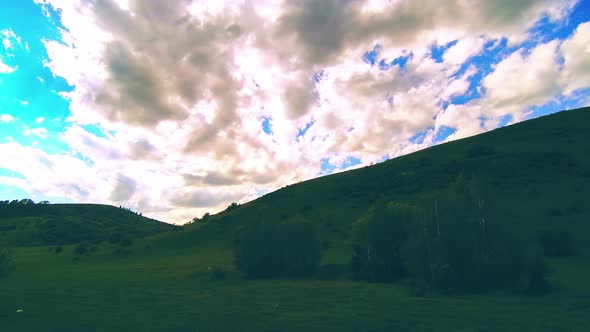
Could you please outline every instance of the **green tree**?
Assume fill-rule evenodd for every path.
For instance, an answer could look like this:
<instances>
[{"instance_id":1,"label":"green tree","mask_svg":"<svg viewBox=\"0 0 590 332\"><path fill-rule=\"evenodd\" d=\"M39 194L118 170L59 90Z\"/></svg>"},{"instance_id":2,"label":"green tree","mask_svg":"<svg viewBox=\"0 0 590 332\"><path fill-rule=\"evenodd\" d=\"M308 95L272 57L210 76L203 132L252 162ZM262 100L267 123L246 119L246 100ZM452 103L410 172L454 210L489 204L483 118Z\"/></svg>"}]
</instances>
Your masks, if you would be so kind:
<instances>
[{"instance_id":1,"label":"green tree","mask_svg":"<svg viewBox=\"0 0 590 332\"><path fill-rule=\"evenodd\" d=\"M530 254L530 241L521 234L507 232L500 222L488 215L489 200L481 186L460 176L448 189L435 195L430 207L420 221L411 227L409 239L402 250L404 265L412 279L435 290L445 292L468 291L488 291L498 289L513 289L518 286L520 280L530 275L529 271L534 265L529 263L535 256ZM534 277L538 279L543 272L539 269Z\"/></svg>"},{"instance_id":2,"label":"green tree","mask_svg":"<svg viewBox=\"0 0 590 332\"><path fill-rule=\"evenodd\" d=\"M299 277L308 276L314 273L321 259L321 245L315 227L307 221L297 219L279 223L273 222L257 222L242 228L236 232L234 242L234 261L237 268L249 278L267 278L288 276Z\"/></svg>"},{"instance_id":3,"label":"green tree","mask_svg":"<svg viewBox=\"0 0 590 332\"><path fill-rule=\"evenodd\" d=\"M11 253L8 250L4 249L0 249L0 278L6 277L7 275L11 273L14 268L14 264Z\"/></svg>"},{"instance_id":4,"label":"green tree","mask_svg":"<svg viewBox=\"0 0 590 332\"><path fill-rule=\"evenodd\" d=\"M355 243L353 247L352 270L354 278L360 280L383 282L388 282L396 280L404 276L405 270L401 253L401 249L407 238L407 228L417 219L418 209L412 206L396 203L387 203L384 199L380 199L359 221L354 224Z\"/></svg>"}]
</instances>

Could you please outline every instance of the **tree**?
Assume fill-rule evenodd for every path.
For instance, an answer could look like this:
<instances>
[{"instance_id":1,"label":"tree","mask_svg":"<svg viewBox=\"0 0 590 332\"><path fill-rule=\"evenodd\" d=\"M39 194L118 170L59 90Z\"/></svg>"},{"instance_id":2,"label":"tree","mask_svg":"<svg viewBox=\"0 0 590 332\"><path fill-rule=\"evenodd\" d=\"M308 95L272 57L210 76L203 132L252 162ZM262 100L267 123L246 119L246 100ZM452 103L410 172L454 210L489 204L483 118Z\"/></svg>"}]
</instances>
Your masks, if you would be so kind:
<instances>
[{"instance_id":1,"label":"tree","mask_svg":"<svg viewBox=\"0 0 590 332\"><path fill-rule=\"evenodd\" d=\"M285 222L257 222L241 228L236 232L234 240L234 261L237 268L249 278L296 277L309 276L314 273L321 259L321 245L315 227L307 221L296 219Z\"/></svg>"},{"instance_id":2,"label":"tree","mask_svg":"<svg viewBox=\"0 0 590 332\"><path fill-rule=\"evenodd\" d=\"M396 280L404 276L405 271L401 254L401 249L407 237L407 227L416 220L418 211L415 207L397 203L387 203L384 199L380 199L354 226L355 242L353 249L352 268L354 278L360 280L387 282Z\"/></svg>"},{"instance_id":3,"label":"tree","mask_svg":"<svg viewBox=\"0 0 590 332\"><path fill-rule=\"evenodd\" d=\"M481 186L460 176L448 189L436 195L436 199L420 221L411 228L409 239L402 250L405 266L411 278L427 284L430 289L445 292L508 290L518 287L519 281L527 276L534 265L529 263L535 256L530 254L528 239L521 234L507 232L499 221L489 217L487 211L489 200ZM538 278L544 272L539 269L534 278Z\"/></svg>"},{"instance_id":4,"label":"tree","mask_svg":"<svg viewBox=\"0 0 590 332\"><path fill-rule=\"evenodd\" d=\"M14 263L12 257L12 256L8 250L4 249L0 249L0 278L6 277L7 275L11 273L14 268Z\"/></svg>"},{"instance_id":5,"label":"tree","mask_svg":"<svg viewBox=\"0 0 590 332\"><path fill-rule=\"evenodd\" d=\"M547 230L542 232L539 236L539 240L544 252L545 256L561 257L565 257L572 256L574 253L571 236L568 230L564 228L557 230Z\"/></svg>"}]
</instances>

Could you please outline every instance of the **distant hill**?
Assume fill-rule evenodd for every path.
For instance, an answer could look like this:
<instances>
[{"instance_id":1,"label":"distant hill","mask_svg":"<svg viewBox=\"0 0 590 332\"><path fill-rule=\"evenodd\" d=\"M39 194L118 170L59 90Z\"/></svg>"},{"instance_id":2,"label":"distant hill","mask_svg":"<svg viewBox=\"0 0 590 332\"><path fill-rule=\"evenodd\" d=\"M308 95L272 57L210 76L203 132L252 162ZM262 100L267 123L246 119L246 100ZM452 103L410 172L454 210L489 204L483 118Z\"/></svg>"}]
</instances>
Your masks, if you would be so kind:
<instances>
[{"instance_id":1,"label":"distant hill","mask_svg":"<svg viewBox=\"0 0 590 332\"><path fill-rule=\"evenodd\" d=\"M531 237L545 229L566 228L577 237L576 241L590 255L590 248L585 245L584 234L590 234L590 114L590 107L549 115L508 126L479 135L439 145L375 165L318 178L285 187L255 200L210 217L211 223L222 220L214 234L219 234L226 226L232 229L244 223L264 218L280 220L299 215L317 224L325 240L343 249L348 248L350 241L351 224L361 216L380 196L392 201L412 203L425 202L432 204L437 191L444 189L460 176L481 183L488 199L487 207L492 218L515 228L530 230ZM204 231L201 227L190 225L185 229L197 228Z\"/></svg>"},{"instance_id":2,"label":"distant hill","mask_svg":"<svg viewBox=\"0 0 590 332\"><path fill-rule=\"evenodd\" d=\"M0 204L0 245L13 246L56 245L77 243L85 241L96 242L111 240L116 241L121 238L133 238L142 237L174 229L175 226L144 217L126 209L107 205L86 204L9 204Z\"/></svg>"}]
</instances>

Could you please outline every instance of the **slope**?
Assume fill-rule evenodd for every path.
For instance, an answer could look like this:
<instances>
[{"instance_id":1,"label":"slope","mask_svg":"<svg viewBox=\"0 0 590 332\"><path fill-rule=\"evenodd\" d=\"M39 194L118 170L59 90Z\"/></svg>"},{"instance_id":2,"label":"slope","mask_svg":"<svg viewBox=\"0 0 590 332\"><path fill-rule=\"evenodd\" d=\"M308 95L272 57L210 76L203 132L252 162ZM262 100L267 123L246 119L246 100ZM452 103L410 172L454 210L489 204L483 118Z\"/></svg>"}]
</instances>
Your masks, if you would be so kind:
<instances>
[{"instance_id":1,"label":"slope","mask_svg":"<svg viewBox=\"0 0 590 332\"><path fill-rule=\"evenodd\" d=\"M123 236L133 238L145 236L174 229L175 226L147 218L128 210L107 205L89 204L18 204L0 204L0 244L6 246L56 245L77 243L85 241L94 242L104 241L114 236L119 237Z\"/></svg>"},{"instance_id":2,"label":"slope","mask_svg":"<svg viewBox=\"0 0 590 332\"><path fill-rule=\"evenodd\" d=\"M545 229L565 227L578 237L576 241L583 253L590 254L590 248L583 237L590 232L590 225L586 222L590 217L590 142L590 107L554 114L512 125L476 136L446 143L372 166L323 177L288 186L248 203L225 211L209 218L211 224L217 222L215 234L223 233L225 226L230 231L241 224L261 219L279 220L298 215L317 224L327 245L348 250L351 226L378 198L383 197L390 201L433 204L438 193L461 176L479 184L485 194L490 217L511 227L530 230L531 236ZM187 231L198 226L188 225Z\"/></svg>"}]
</instances>

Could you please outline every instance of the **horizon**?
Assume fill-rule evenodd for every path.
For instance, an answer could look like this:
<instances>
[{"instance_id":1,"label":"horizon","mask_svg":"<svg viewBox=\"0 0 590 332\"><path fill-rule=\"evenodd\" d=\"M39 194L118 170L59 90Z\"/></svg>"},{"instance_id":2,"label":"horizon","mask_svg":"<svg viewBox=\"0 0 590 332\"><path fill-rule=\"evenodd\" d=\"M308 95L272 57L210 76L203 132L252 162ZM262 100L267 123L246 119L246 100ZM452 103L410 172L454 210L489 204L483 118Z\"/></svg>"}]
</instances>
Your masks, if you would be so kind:
<instances>
[{"instance_id":1,"label":"horizon","mask_svg":"<svg viewBox=\"0 0 590 332\"><path fill-rule=\"evenodd\" d=\"M243 203L292 183L376 163L442 143L474 135L557 111L590 106L590 0L530 1L513 8L514 4L482 1L468 4L432 2L431 9L408 2L368 1L363 2L309 1L298 3L228 1L207 6L185 1L158 2L39 0L2 5L0 25L0 155L0 200L28 198L55 203L92 203L125 206L148 217L176 224L225 209L231 202Z\"/></svg>"}]
</instances>

